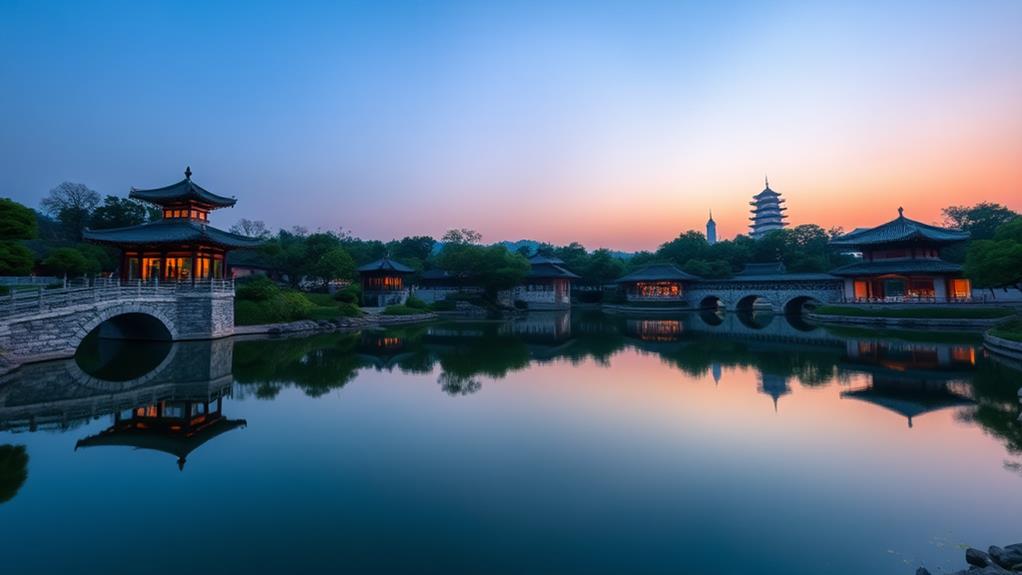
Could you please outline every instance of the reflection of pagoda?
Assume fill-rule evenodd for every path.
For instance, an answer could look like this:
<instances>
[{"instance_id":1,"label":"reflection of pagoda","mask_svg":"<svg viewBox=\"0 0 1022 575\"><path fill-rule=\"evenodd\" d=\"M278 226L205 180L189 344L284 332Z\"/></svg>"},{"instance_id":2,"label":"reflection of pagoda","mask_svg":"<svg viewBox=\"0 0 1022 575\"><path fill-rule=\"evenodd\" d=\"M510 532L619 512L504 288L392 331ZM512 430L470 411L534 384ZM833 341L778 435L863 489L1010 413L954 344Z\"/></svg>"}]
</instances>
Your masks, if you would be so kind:
<instances>
[{"instance_id":1,"label":"reflection of pagoda","mask_svg":"<svg viewBox=\"0 0 1022 575\"><path fill-rule=\"evenodd\" d=\"M786 376L775 374L766 373L761 371L759 374L759 391L772 397L775 411L777 411L779 398L783 396L792 393Z\"/></svg>"},{"instance_id":2,"label":"reflection of pagoda","mask_svg":"<svg viewBox=\"0 0 1022 575\"><path fill-rule=\"evenodd\" d=\"M165 452L177 456L178 468L183 470L187 456L201 445L223 433L247 424L245 420L230 420L222 415L222 397L230 392L228 388L219 393L202 399L176 399L160 401L114 414L114 423L107 429L78 441L75 448L118 445Z\"/></svg>"}]
</instances>

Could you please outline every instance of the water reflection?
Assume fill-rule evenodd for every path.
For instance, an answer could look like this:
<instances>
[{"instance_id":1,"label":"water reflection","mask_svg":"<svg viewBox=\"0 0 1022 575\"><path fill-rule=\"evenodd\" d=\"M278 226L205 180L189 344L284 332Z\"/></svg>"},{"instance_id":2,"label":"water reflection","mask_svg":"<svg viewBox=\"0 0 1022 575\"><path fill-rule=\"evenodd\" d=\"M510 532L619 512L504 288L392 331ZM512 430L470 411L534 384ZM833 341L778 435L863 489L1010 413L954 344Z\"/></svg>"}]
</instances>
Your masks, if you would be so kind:
<instances>
[{"instance_id":1,"label":"water reflection","mask_svg":"<svg viewBox=\"0 0 1022 575\"><path fill-rule=\"evenodd\" d=\"M98 418L111 417L111 425L100 432L79 439L74 447L120 446L161 451L175 456L179 468L183 470L188 454L217 435L245 425L245 420L230 420L223 415L223 399L231 396L234 341L180 342L167 346L157 342L129 342L108 340L87 349L98 355L79 354L77 359L27 365L0 380L0 430L16 433L44 430L69 431ZM139 366L154 366L148 371L141 371Z\"/></svg>"},{"instance_id":2,"label":"water reflection","mask_svg":"<svg viewBox=\"0 0 1022 575\"><path fill-rule=\"evenodd\" d=\"M1005 442L1012 454L1022 453L1022 425L1018 420L1017 371L982 358L976 342L937 343L836 332L812 326L786 316L764 318L762 312L727 314L705 312L668 318L613 317L598 313L539 312L508 322L464 321L282 339L228 340L177 343L169 346L157 343L92 342L75 360L28 365L0 380L0 431L70 430L99 416L112 418L109 427L78 439L76 448L119 445L172 453L182 469L190 452L222 434L245 425L245 420L225 418L223 408L236 384L242 395L269 400L291 386L314 398L345 387L365 369L385 373L434 374L440 392L457 398L477 394L489 383L536 364L589 361L607 368L615 355L629 349L656 355L663 363L683 373L725 383L730 369L754 370L759 391L780 414L784 398L798 392L798 388L840 384L842 397L862 401L905 418L909 427L928 412L956 408L961 421L975 423Z\"/></svg>"},{"instance_id":3,"label":"water reflection","mask_svg":"<svg viewBox=\"0 0 1022 575\"><path fill-rule=\"evenodd\" d=\"M166 552L166 541L193 551L192 562L220 572L413 571L426 556L435 572L491 571L497 556L514 572L715 572L721 556L774 573L902 573L901 557L939 558L942 551L924 547L934 533L970 529L954 542L993 541L1013 527L1022 460L1017 371L988 358L974 340L798 326L782 315L751 328L735 314L622 317L577 312L533 314L508 322L466 321L277 339L241 339L175 344L163 355L142 347L95 350L99 357L31 365L0 379L0 498L9 571L71 572L77 564L106 567L104 557L135 565ZM178 517L206 517L210 508L231 519L231 530L201 520L183 531L176 522L150 522L144 530L115 516L153 494ZM793 554L789 542L814 540ZM247 549L243 554L222 554L223 547ZM39 554L33 544L64 551ZM156 562L154 573L175 568ZM80 530L91 521L103 530Z\"/></svg>"}]
</instances>

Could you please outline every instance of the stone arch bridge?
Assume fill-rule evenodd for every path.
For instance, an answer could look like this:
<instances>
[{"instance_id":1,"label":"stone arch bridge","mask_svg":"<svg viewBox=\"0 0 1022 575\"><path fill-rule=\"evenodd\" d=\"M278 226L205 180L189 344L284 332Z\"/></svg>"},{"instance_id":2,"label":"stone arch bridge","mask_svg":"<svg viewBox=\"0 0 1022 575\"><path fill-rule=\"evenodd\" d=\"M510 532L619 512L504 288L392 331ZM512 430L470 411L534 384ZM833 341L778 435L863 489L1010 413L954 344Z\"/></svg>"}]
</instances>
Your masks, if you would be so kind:
<instances>
[{"instance_id":1,"label":"stone arch bridge","mask_svg":"<svg viewBox=\"0 0 1022 575\"><path fill-rule=\"evenodd\" d=\"M16 291L0 299L0 373L26 363L73 356L81 342L88 334L99 328L105 337L128 337L140 339L198 340L220 338L234 333L234 281L208 280L194 283L134 283L98 282L93 285L50 290Z\"/></svg>"},{"instance_id":2,"label":"stone arch bridge","mask_svg":"<svg viewBox=\"0 0 1022 575\"><path fill-rule=\"evenodd\" d=\"M834 303L842 301L844 296L843 279L827 274L802 274L793 273L780 276L738 276L724 280L702 280L691 284L686 291L686 297L690 305L697 308L722 308L728 310L747 310L768 306L775 312L795 311L806 303Z\"/></svg>"}]
</instances>

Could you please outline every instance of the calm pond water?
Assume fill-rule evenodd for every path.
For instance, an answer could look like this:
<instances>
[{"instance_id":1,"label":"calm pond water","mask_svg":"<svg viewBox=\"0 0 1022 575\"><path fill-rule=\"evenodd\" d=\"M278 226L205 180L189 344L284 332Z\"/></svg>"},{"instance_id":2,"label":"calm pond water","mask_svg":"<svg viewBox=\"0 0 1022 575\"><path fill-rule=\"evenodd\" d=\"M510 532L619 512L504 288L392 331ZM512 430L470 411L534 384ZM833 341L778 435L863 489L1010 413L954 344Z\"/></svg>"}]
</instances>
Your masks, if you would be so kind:
<instances>
[{"instance_id":1,"label":"calm pond water","mask_svg":"<svg viewBox=\"0 0 1022 575\"><path fill-rule=\"evenodd\" d=\"M1017 393L1022 377L967 338L820 329L780 316L694 315L671 319L620 318L576 310L573 314L536 314L511 322L459 322L298 338L134 345L91 340L75 360L30 365L0 380L0 555L3 572L379 572L911 574L921 562L935 573L964 566L962 546L1022 542L1022 431Z\"/></svg>"}]
</instances>

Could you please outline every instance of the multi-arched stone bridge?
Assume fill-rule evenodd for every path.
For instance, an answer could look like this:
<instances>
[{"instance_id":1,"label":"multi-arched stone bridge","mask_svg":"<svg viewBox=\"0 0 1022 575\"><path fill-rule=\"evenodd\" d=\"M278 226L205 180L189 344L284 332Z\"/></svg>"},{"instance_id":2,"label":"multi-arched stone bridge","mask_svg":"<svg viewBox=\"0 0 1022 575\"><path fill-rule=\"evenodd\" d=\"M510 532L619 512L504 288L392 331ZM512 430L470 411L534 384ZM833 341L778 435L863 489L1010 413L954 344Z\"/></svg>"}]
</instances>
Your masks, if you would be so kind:
<instances>
[{"instance_id":1,"label":"multi-arched stone bridge","mask_svg":"<svg viewBox=\"0 0 1022 575\"><path fill-rule=\"evenodd\" d=\"M89 286L27 292L17 292L0 299L0 373L25 363L73 356L83 339L97 328L104 337L122 337L136 339L196 340L217 338L232 335L234 331L234 286L232 281L207 281L194 283L131 284L103 283Z\"/></svg>"},{"instance_id":2,"label":"multi-arched stone bridge","mask_svg":"<svg viewBox=\"0 0 1022 575\"><path fill-rule=\"evenodd\" d=\"M749 310L755 307L769 307L776 312L796 310L806 303L833 303L840 302L844 296L843 279L827 274L801 274L793 273L780 276L738 276L724 280L704 280L693 282L686 292L686 296L690 305L699 308L723 308L729 310Z\"/></svg>"}]
</instances>

